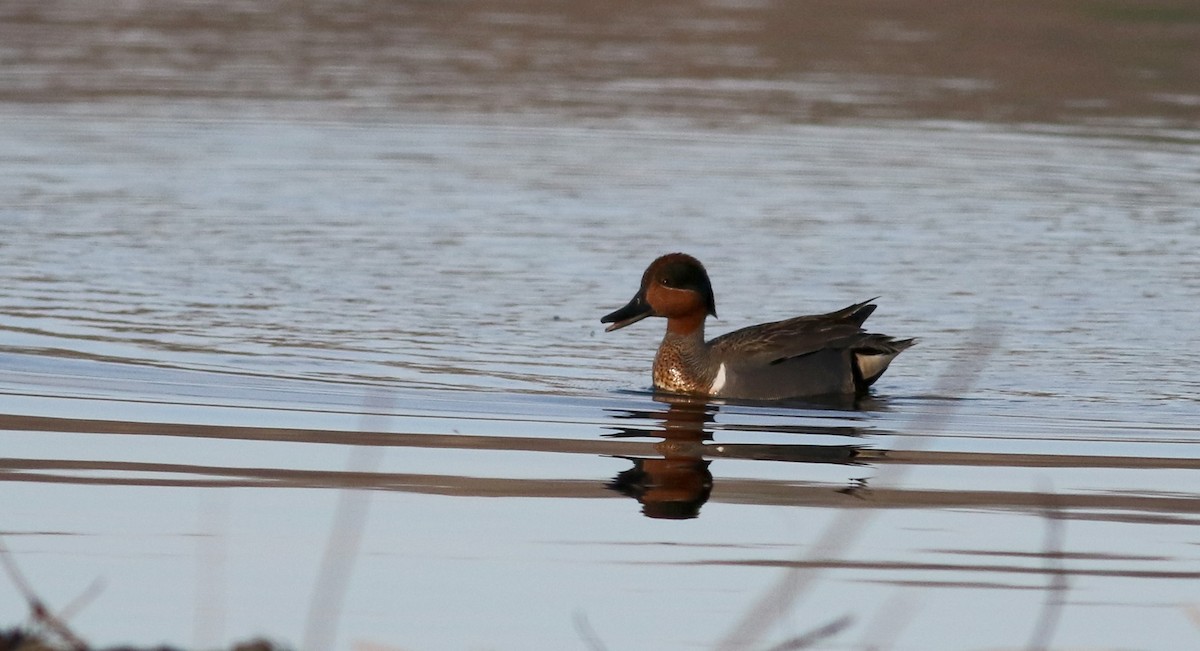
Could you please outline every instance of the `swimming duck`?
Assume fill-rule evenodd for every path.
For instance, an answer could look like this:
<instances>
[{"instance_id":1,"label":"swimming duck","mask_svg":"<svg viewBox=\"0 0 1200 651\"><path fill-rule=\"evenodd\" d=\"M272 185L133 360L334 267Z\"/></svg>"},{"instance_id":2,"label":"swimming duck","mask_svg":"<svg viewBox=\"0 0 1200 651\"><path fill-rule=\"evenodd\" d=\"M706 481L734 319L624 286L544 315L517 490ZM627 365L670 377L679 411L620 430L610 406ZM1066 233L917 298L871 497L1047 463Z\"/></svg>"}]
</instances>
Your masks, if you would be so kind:
<instances>
[{"instance_id":1,"label":"swimming duck","mask_svg":"<svg viewBox=\"0 0 1200 651\"><path fill-rule=\"evenodd\" d=\"M666 332L653 363L653 382L656 389L673 393L735 399L766 400L827 396L861 396L884 373L894 358L915 343L914 339L898 340L889 336L866 332L861 326L876 308L871 299L827 314L804 316L746 327L705 342L704 327L707 316L716 316L715 299L705 267L695 258L683 253L671 253L655 259L644 272L639 290L625 306L603 317L600 322L610 324L605 332L615 331L650 316L666 317Z\"/></svg>"}]
</instances>

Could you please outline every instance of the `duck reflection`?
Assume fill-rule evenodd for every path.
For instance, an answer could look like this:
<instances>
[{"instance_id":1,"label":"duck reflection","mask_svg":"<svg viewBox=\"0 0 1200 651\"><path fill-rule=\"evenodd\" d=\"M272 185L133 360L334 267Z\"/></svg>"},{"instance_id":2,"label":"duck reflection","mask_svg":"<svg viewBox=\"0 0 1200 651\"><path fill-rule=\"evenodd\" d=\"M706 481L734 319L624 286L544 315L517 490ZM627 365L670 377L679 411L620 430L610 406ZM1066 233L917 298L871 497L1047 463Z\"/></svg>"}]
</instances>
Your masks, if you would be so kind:
<instances>
[{"instance_id":1,"label":"duck reflection","mask_svg":"<svg viewBox=\"0 0 1200 651\"><path fill-rule=\"evenodd\" d=\"M709 500L713 487L713 476L709 468L713 458L728 458L818 463L857 464L861 445L713 444L712 429L721 406L703 399L659 394L652 397L655 402L665 403L665 410L621 410L616 412L615 418L658 421L657 427L621 427L602 436L609 438L655 437L661 439L653 446L659 457L620 456L634 464L604 485L608 488L638 500L646 517L661 519L688 519L698 517L702 506ZM771 432L790 431L805 434L828 434L857 437L863 434L855 427L787 427L771 426ZM743 431L755 429L752 425L738 428Z\"/></svg>"},{"instance_id":2,"label":"duck reflection","mask_svg":"<svg viewBox=\"0 0 1200 651\"><path fill-rule=\"evenodd\" d=\"M687 519L697 517L701 507L710 497L713 479L709 467L711 461L704 459L706 443L711 437L706 425L714 421L718 407L699 400L673 397L665 412L625 412L623 417L656 419L662 424L653 432L640 429L624 428L604 436L613 438L655 436L663 439L654 445L661 458L621 457L633 462L633 467L618 474L606 487L638 500L643 505L643 514L650 518L673 519ZM655 397L659 402L665 398Z\"/></svg>"}]
</instances>

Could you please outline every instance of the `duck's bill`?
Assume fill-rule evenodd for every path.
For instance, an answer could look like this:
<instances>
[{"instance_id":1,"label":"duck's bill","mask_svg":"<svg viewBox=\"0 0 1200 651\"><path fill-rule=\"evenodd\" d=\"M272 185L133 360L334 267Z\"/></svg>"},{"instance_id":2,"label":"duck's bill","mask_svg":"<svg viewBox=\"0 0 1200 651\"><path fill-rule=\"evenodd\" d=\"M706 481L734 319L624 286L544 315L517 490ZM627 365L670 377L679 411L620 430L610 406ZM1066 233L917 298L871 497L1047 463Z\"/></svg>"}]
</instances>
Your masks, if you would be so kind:
<instances>
[{"instance_id":1,"label":"duck's bill","mask_svg":"<svg viewBox=\"0 0 1200 651\"><path fill-rule=\"evenodd\" d=\"M610 324L605 331L610 332L627 326L653 315L653 311L639 292L627 305L603 317L600 322Z\"/></svg>"}]
</instances>

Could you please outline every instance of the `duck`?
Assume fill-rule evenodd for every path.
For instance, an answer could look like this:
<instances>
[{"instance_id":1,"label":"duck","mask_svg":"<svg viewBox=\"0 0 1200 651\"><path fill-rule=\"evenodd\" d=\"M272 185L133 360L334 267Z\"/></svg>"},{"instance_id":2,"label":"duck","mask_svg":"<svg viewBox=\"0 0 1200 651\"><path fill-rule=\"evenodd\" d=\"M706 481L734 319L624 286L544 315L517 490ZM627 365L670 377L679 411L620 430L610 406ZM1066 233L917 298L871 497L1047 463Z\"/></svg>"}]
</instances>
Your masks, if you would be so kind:
<instances>
[{"instance_id":1,"label":"duck","mask_svg":"<svg viewBox=\"0 0 1200 651\"><path fill-rule=\"evenodd\" d=\"M717 317L715 298L708 272L698 259L685 253L670 253L656 258L644 271L639 290L626 305L600 318L609 333L650 317L666 317L666 332L654 358L652 375L655 391L694 396L762 401L827 397L862 397L902 352L916 343L916 339L899 339L886 335L866 332L862 325L875 310L874 298L825 314L801 316L747 327L705 341L705 322L709 316Z\"/></svg>"}]
</instances>

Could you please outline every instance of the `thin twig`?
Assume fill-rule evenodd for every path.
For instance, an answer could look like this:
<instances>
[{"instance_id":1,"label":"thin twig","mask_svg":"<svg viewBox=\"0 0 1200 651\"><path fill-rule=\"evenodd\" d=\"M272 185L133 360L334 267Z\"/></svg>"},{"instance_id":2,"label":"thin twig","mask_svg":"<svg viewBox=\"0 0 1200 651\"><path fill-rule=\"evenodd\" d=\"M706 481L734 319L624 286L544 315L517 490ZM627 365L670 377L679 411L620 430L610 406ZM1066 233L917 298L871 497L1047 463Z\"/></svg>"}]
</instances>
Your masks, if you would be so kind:
<instances>
[{"instance_id":1,"label":"thin twig","mask_svg":"<svg viewBox=\"0 0 1200 651\"><path fill-rule=\"evenodd\" d=\"M98 577L79 595L60 610L59 617L64 621L68 621L93 602L103 591L106 586L106 582L102 577Z\"/></svg>"},{"instance_id":2,"label":"thin twig","mask_svg":"<svg viewBox=\"0 0 1200 651\"><path fill-rule=\"evenodd\" d=\"M792 638L769 648L765 651L797 651L812 647L839 633L850 626L853 622L853 617L845 615L811 631L803 635Z\"/></svg>"},{"instance_id":3,"label":"thin twig","mask_svg":"<svg viewBox=\"0 0 1200 651\"><path fill-rule=\"evenodd\" d=\"M197 648L204 649L217 648L225 635L225 626L228 603L228 579L229 501L223 492L210 492L208 501L202 508L198 516L196 547L197 574L194 625L194 643Z\"/></svg>"},{"instance_id":4,"label":"thin twig","mask_svg":"<svg viewBox=\"0 0 1200 651\"><path fill-rule=\"evenodd\" d=\"M607 651L607 647L600 638L590 623L585 613L581 611L576 611L573 617L573 621L575 628L581 639L588 647L592 651Z\"/></svg>"},{"instance_id":5,"label":"thin twig","mask_svg":"<svg viewBox=\"0 0 1200 651\"><path fill-rule=\"evenodd\" d=\"M11 580L28 603L33 620L61 639L68 647L75 651L86 651L90 647L83 640L74 634L61 618L54 614L35 593L11 557L11 553L0 537L0 560Z\"/></svg>"},{"instance_id":6,"label":"thin twig","mask_svg":"<svg viewBox=\"0 0 1200 651\"><path fill-rule=\"evenodd\" d=\"M1064 528L1062 515L1058 497L1050 485L1044 492L1047 501L1042 515L1046 524L1043 546L1043 555L1045 559L1045 570L1049 576L1045 592L1045 597L1027 647L1028 651L1044 651L1048 649L1060 620L1070 583L1064 568L1064 557L1063 550Z\"/></svg>"},{"instance_id":7,"label":"thin twig","mask_svg":"<svg viewBox=\"0 0 1200 651\"><path fill-rule=\"evenodd\" d=\"M360 550L362 535L367 519L370 494L368 490L345 488L339 491L332 525L315 584L301 649L305 651L324 651L335 647L337 628L355 561ZM377 446L356 446L351 449L347 465L347 472L369 474L378 472L384 448ZM367 397L360 431L384 431L385 423L368 423L372 416L389 413L394 402L393 396L372 392Z\"/></svg>"},{"instance_id":8,"label":"thin twig","mask_svg":"<svg viewBox=\"0 0 1200 651\"><path fill-rule=\"evenodd\" d=\"M716 651L741 651L753 648L769 627L779 620L799 601L821 572L812 561L834 559L845 553L858 538L874 514L869 508L841 509L814 543L798 559L799 563L783 571L778 581L749 608L746 614L716 646ZM964 346L965 353L940 377L935 389L938 395L951 395L963 393L973 385L991 353L998 347L999 331L992 328L977 327ZM940 408L921 414L910 426L910 431L922 433L923 437L902 434L895 437L894 448L909 451L921 449L926 445L929 435L943 429L950 416L953 403L949 401ZM872 483L877 487L898 484L907 469L901 464L882 466Z\"/></svg>"}]
</instances>

